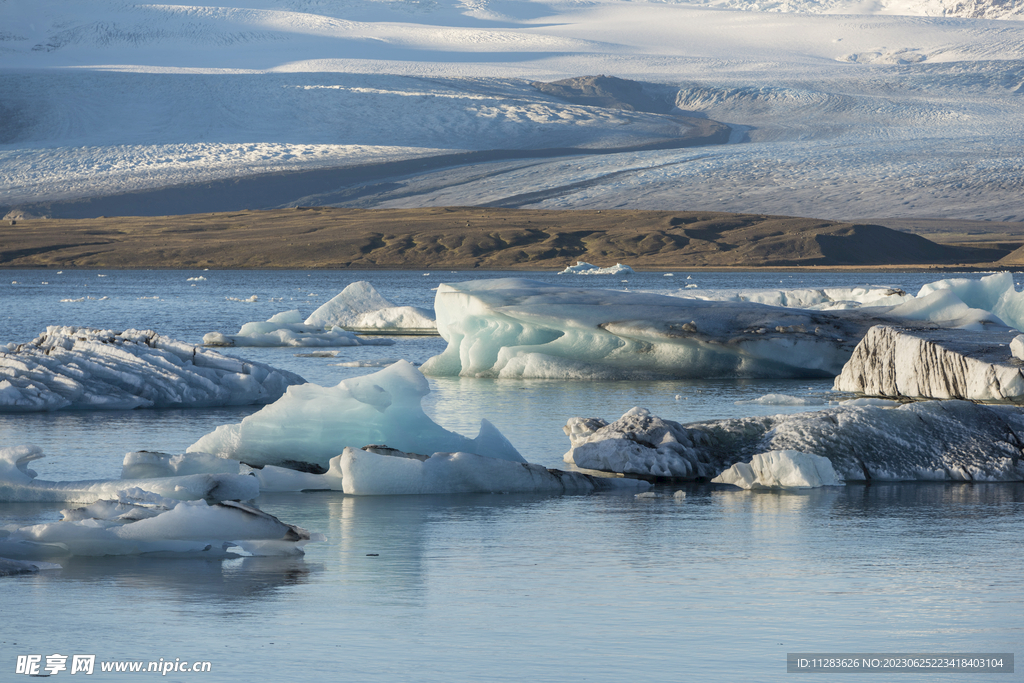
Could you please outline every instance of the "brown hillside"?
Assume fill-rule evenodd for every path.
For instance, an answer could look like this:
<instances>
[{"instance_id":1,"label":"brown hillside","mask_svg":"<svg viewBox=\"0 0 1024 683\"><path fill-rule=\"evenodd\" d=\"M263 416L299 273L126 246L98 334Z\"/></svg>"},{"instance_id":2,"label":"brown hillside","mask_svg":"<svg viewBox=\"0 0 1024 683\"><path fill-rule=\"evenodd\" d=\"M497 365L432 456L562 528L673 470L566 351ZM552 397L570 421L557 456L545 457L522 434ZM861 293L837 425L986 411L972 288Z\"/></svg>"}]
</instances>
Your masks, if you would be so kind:
<instances>
[{"instance_id":1,"label":"brown hillside","mask_svg":"<svg viewBox=\"0 0 1024 683\"><path fill-rule=\"evenodd\" d=\"M876 267L886 265L916 266L991 263L1006 255L1015 245L1001 249L938 245L927 239L877 226L765 215L658 211L551 211L480 208L435 208L396 210L304 208L176 216L18 221L0 225L0 267L177 268L336 268L559 269L580 259L603 265L621 262L640 268Z\"/></svg>"}]
</instances>

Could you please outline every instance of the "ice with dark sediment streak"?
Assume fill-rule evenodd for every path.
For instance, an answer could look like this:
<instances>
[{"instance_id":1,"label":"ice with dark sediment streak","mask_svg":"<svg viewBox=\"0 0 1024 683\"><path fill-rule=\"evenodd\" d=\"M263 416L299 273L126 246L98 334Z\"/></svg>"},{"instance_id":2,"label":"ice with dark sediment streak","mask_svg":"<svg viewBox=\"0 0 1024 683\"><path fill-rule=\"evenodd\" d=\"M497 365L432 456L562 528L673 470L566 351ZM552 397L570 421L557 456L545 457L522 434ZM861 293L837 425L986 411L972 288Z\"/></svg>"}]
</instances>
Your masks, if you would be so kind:
<instances>
[{"instance_id":1,"label":"ice with dark sediment streak","mask_svg":"<svg viewBox=\"0 0 1024 683\"><path fill-rule=\"evenodd\" d=\"M150 553L194 553L215 557L239 555L302 555L305 543L324 540L324 536L284 522L249 504L233 501L217 502L172 500L137 488L119 492L115 499L97 501L86 507L62 511L62 521L3 530L0 534L0 555L19 558L32 557L131 555Z\"/></svg>"},{"instance_id":2,"label":"ice with dark sediment streak","mask_svg":"<svg viewBox=\"0 0 1024 683\"><path fill-rule=\"evenodd\" d=\"M38 479L35 471L29 468L29 463L44 457L42 450L34 446L0 447L0 502L64 502L89 503L105 498L115 498L124 490L142 488L165 497L182 500L206 499L211 500L248 500L260 495L259 482L255 477L239 473L238 463L233 461L233 469L210 472L197 471L155 478L136 470L133 477L119 479L72 481L50 481Z\"/></svg>"},{"instance_id":3,"label":"ice with dark sediment streak","mask_svg":"<svg viewBox=\"0 0 1024 683\"><path fill-rule=\"evenodd\" d=\"M1024 363L1012 352L1021 335L1009 330L979 332L960 330L911 330L890 326L871 327L833 384L836 390L878 397L899 398L964 399L976 401L1024 403Z\"/></svg>"},{"instance_id":4,"label":"ice with dark sediment streak","mask_svg":"<svg viewBox=\"0 0 1024 683\"><path fill-rule=\"evenodd\" d=\"M466 452L517 462L525 462L521 455L491 423L482 419L479 435L471 439L443 428L424 414L420 401L431 391L426 379L411 363L400 361L376 373L344 380L332 388L311 384L291 387L282 398L236 424L222 425L190 446L188 450L237 459L254 466L273 465L324 470L347 447L360 448L368 444L378 444L413 453Z\"/></svg>"},{"instance_id":5,"label":"ice with dark sediment streak","mask_svg":"<svg viewBox=\"0 0 1024 683\"><path fill-rule=\"evenodd\" d=\"M8 344L4 352L0 352L0 412L27 412L69 409L106 409L113 410L158 407L207 407L269 403L280 397L288 386L303 383L304 379L293 373L263 364L230 357L190 344L164 337L150 330L142 331L131 329L120 332L79 327L51 326L34 341L23 344Z\"/></svg>"},{"instance_id":6,"label":"ice with dark sediment streak","mask_svg":"<svg viewBox=\"0 0 1024 683\"><path fill-rule=\"evenodd\" d=\"M891 407L872 405L841 406L808 413L715 420L684 425L660 418L641 408L634 408L610 424L599 418L571 418L564 429L572 445L563 459L582 468L646 476L688 479L712 479L736 463L751 461L755 454L784 450L798 451L828 458L838 477L848 482L887 481L1024 481L1024 464L1021 460L1021 446L1024 442L1024 408L953 400L920 402Z\"/></svg>"}]
</instances>

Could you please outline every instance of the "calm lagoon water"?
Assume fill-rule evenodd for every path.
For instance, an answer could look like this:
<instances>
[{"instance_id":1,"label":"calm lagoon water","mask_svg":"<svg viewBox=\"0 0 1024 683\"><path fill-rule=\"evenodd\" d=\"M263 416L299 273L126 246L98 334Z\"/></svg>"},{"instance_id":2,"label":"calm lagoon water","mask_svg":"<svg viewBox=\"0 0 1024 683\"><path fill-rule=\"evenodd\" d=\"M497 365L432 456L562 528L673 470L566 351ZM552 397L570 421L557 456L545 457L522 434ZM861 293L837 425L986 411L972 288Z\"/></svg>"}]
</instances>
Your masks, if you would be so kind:
<instances>
[{"instance_id":1,"label":"calm lagoon water","mask_svg":"<svg viewBox=\"0 0 1024 683\"><path fill-rule=\"evenodd\" d=\"M327 674L353 681L734 681L833 680L835 676L786 673L786 652L1024 652L1024 486L923 484L858 486L796 493L752 493L704 484L658 487L659 499L624 496L441 496L356 498L332 493L263 495L257 504L284 520L326 534L328 542L309 545L302 559L76 558L57 571L0 579L0 680L13 680L17 654L96 654L98 660L205 660L213 665L209 674L167 674L165 680L305 680ZM355 280L366 279L397 303L429 306L437 283L508 275L499 273L156 271L5 271L0 290L0 343L28 341L51 324L149 328L187 342L295 307L307 314ZM615 418L636 404L680 422L781 411L781 407L735 404L773 392L834 401L830 381L572 382L435 379L424 407L443 426L473 436L482 416L492 421L532 461L558 467L569 444L560 427L574 415ZM253 412L247 408L0 416L0 446L36 443L50 456L34 465L44 479L116 477L125 451L140 449L180 452L206 432ZM568 279L581 285L638 289L809 287L884 284L912 290L935 278L919 274L712 274L658 274ZM420 363L445 346L439 338L405 338L393 346L343 349L338 359L297 357L291 349L240 349L236 353L292 370L326 385L375 369L338 367L338 361L401 358ZM0 504L0 523L21 525L55 520L62 505ZM897 681L1022 680L1022 674L933 674L898 674ZM841 681L886 681L885 674L843 674ZM568 277L538 272L526 276L562 283ZM93 680L131 680L131 674L97 674Z\"/></svg>"}]
</instances>

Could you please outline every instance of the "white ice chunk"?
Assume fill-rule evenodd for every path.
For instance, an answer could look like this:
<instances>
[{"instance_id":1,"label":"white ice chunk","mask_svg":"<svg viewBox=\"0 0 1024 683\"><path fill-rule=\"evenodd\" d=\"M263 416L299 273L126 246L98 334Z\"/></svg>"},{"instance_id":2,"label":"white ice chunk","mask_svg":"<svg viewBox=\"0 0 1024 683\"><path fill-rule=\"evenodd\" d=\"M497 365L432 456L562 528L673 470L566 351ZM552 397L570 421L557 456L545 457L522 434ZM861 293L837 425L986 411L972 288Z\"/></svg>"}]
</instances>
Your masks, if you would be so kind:
<instances>
[{"instance_id":1,"label":"white ice chunk","mask_svg":"<svg viewBox=\"0 0 1024 683\"><path fill-rule=\"evenodd\" d=\"M770 405L791 406L814 405L821 405L825 402L820 399L805 397L800 397L783 394L772 393L761 396L755 399L734 401L736 405Z\"/></svg>"},{"instance_id":2,"label":"white ice chunk","mask_svg":"<svg viewBox=\"0 0 1024 683\"><path fill-rule=\"evenodd\" d=\"M887 326L876 326L869 330L834 383L835 390L889 398L927 398L1024 403L1024 367L1011 357L1012 333L1000 326L1002 333L955 330L914 331Z\"/></svg>"},{"instance_id":3,"label":"white ice chunk","mask_svg":"<svg viewBox=\"0 0 1024 683\"><path fill-rule=\"evenodd\" d=\"M338 328L326 329L322 326L307 324L302 321L302 315L297 309L276 314L264 322L251 322L244 324L236 334L228 335L216 332L207 333L203 338L203 342L206 346L295 347L331 347L381 345L391 345L395 341L388 339L368 339L358 337L355 333Z\"/></svg>"},{"instance_id":4,"label":"white ice chunk","mask_svg":"<svg viewBox=\"0 0 1024 683\"><path fill-rule=\"evenodd\" d=\"M564 460L583 468L641 475L691 479L712 478L737 462L749 462L755 454L785 450L811 453L828 458L839 477L847 481L1024 481L1024 461L1020 456L1020 444L1024 442L1024 408L953 400L912 403L894 407L841 405L816 412L719 420L685 425L656 417L636 407L611 424L596 418L571 418L565 428L572 445Z\"/></svg>"},{"instance_id":5,"label":"white ice chunk","mask_svg":"<svg viewBox=\"0 0 1024 683\"><path fill-rule=\"evenodd\" d=\"M619 263L613 266L605 267L601 267L582 261L577 261L577 265L567 267L558 274L597 275L608 275L631 274L635 272L630 266Z\"/></svg>"},{"instance_id":6,"label":"white ice chunk","mask_svg":"<svg viewBox=\"0 0 1024 683\"><path fill-rule=\"evenodd\" d=\"M486 493L588 493L596 491L634 491L649 488L650 484L637 480L595 477L581 473L550 470L540 465L502 460L464 452L450 453L435 453L428 457L399 452L391 449L387 452L346 448L340 459L345 493L359 495Z\"/></svg>"},{"instance_id":7,"label":"white ice chunk","mask_svg":"<svg viewBox=\"0 0 1024 683\"><path fill-rule=\"evenodd\" d=\"M736 463L716 477L712 479L712 483L732 484L744 489L773 488L815 488L825 486L839 486L845 483L838 478L830 460L817 455L787 450L755 454L749 463Z\"/></svg>"},{"instance_id":8,"label":"white ice chunk","mask_svg":"<svg viewBox=\"0 0 1024 683\"><path fill-rule=\"evenodd\" d=\"M280 397L288 386L305 382L298 375L259 363L241 360L158 335L152 331L126 330L118 333L87 328L51 326L35 340L0 354L0 412L24 412L69 409L129 409L151 407L202 407L268 403Z\"/></svg>"},{"instance_id":9,"label":"white ice chunk","mask_svg":"<svg viewBox=\"0 0 1024 683\"><path fill-rule=\"evenodd\" d=\"M237 474L237 465L234 473L194 474L153 478L71 481L49 481L36 479L36 472L27 467L30 462L44 457L40 448L34 446L0 447L0 502L68 502L87 503L106 498L117 498L120 492L140 487L167 498L179 500L209 499L214 500L249 500L259 495L259 483L255 477Z\"/></svg>"},{"instance_id":10,"label":"white ice chunk","mask_svg":"<svg viewBox=\"0 0 1024 683\"><path fill-rule=\"evenodd\" d=\"M333 388L309 384L293 387L277 402L244 419L241 423L221 426L201 438L188 449L234 458L255 466L266 465L311 464L324 467L347 447L359 448L368 444L382 444L408 452L467 452L518 462L526 462L513 446L486 420L482 421L479 434L474 440L449 431L434 422L422 411L421 400L431 391L425 377L407 361L401 361L373 374L345 380Z\"/></svg>"},{"instance_id":11,"label":"white ice chunk","mask_svg":"<svg viewBox=\"0 0 1024 683\"><path fill-rule=\"evenodd\" d=\"M256 555L301 555L306 542L323 540L323 536L286 523L250 505L228 501L210 504L204 501L181 501L168 508L165 502L154 503L122 499L80 510L65 511L65 518L60 522L22 527L0 541L0 552L16 552L22 555L56 551L62 554L83 556L126 555L161 552L209 553L212 557L241 553Z\"/></svg>"},{"instance_id":12,"label":"white ice chunk","mask_svg":"<svg viewBox=\"0 0 1024 683\"><path fill-rule=\"evenodd\" d=\"M347 330L385 332L397 334L411 334L434 333L436 328L433 311L411 306L396 306L379 294L369 282L359 281L350 284L339 294L316 310L305 321L306 325L321 328L339 327Z\"/></svg>"}]
</instances>

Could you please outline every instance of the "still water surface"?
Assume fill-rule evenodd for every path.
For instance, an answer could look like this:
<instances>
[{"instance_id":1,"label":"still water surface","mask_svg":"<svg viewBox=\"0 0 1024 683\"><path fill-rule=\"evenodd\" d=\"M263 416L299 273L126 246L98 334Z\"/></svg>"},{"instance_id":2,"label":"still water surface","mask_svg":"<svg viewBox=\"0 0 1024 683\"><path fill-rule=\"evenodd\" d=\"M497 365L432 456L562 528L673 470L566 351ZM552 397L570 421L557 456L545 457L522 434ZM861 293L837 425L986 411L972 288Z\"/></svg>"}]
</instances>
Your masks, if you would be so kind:
<instances>
[{"instance_id":1,"label":"still water surface","mask_svg":"<svg viewBox=\"0 0 1024 683\"><path fill-rule=\"evenodd\" d=\"M625 496L428 496L357 498L332 493L263 495L258 505L285 520L328 535L301 559L247 558L223 561L134 557L70 559L61 570L0 580L0 680L13 680L17 654L96 654L99 660L207 660L211 673L166 675L165 680L288 681L331 677L355 681L739 681L832 680L836 677L786 673L786 652L1024 652L1024 485L925 484L858 486L793 493L753 493L704 484L659 487L660 499ZM49 324L148 328L193 343L208 331L235 332L243 323L296 307L307 315L353 280L367 279L396 303L429 306L437 283L505 274L460 273L7 271L0 289L0 343L31 340ZM425 408L441 425L472 436L482 416L494 422L529 460L557 467L569 443L560 428L573 415L617 417L635 404L680 421L775 412L781 407L735 404L770 392L833 400L829 381L573 382L434 379ZM238 421L254 408L0 416L0 446L34 442L50 456L34 464L44 479L117 477L124 452L144 448L177 453L219 424ZM574 283L650 290L701 287L808 287L886 284L912 291L934 278L916 274L691 274L572 279ZM412 338L390 347L343 348L339 359L301 358L289 349L246 349L236 352L289 369L325 386L374 369L331 366L337 361L401 358L420 363L444 348L439 338ZM0 523L19 525L55 520L62 505L0 504ZM1022 680L1022 675L898 674L898 681ZM841 681L886 680L884 675L844 674ZM131 680L131 675L95 673L91 680ZM547 272L528 277L566 282Z\"/></svg>"}]
</instances>

